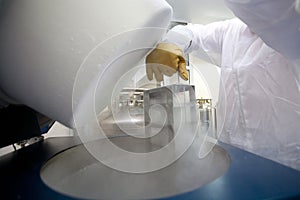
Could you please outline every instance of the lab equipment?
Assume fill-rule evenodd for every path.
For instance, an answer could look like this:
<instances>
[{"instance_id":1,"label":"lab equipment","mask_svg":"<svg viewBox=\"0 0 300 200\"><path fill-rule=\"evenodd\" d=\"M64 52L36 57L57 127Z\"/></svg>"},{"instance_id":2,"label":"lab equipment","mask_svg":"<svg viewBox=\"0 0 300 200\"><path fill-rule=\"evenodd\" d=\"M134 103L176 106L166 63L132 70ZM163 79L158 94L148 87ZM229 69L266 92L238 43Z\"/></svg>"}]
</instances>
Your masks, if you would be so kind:
<instances>
[{"instance_id":1,"label":"lab equipment","mask_svg":"<svg viewBox=\"0 0 300 200\"><path fill-rule=\"evenodd\" d=\"M145 134L150 137L151 137L152 143L164 146L170 143L174 138L179 133L181 129L186 131L186 137L191 137L189 131L197 131L198 129L199 118L197 114L195 93L194 86L189 85L177 84L166 86L144 91L144 99L145 127L146 131Z\"/></svg>"},{"instance_id":2,"label":"lab equipment","mask_svg":"<svg viewBox=\"0 0 300 200\"><path fill-rule=\"evenodd\" d=\"M172 198L172 196L191 191L210 183L225 173L230 165L230 159L225 150L218 146L204 159L197 159L198 145L194 144L187 150L183 156L170 165L160 170L142 174L134 173L127 173L110 168L99 162L81 145L67 150L49 160L43 167L41 171L41 178L46 185L62 194L76 198L85 199L145 199ZM128 137L119 137L111 138L111 142L125 149L135 153L150 152L157 146L152 143L145 145L134 138ZM95 141L94 146L102 146L106 141ZM146 163L145 164L150 165L153 163Z\"/></svg>"},{"instance_id":3,"label":"lab equipment","mask_svg":"<svg viewBox=\"0 0 300 200\"><path fill-rule=\"evenodd\" d=\"M217 117L216 108L212 106L212 99L197 99L197 106L200 112L201 132L207 133L207 135L211 137L216 139L218 138L217 131Z\"/></svg>"},{"instance_id":4,"label":"lab equipment","mask_svg":"<svg viewBox=\"0 0 300 200\"><path fill-rule=\"evenodd\" d=\"M168 200L192 199L190 200L223 198L230 199L253 199L292 198L297 199L300 195L300 172L296 171L250 153L223 143L215 148L212 155L203 160L195 159L197 147L191 149L176 164L155 172L143 174L135 174L121 173L96 162L95 160L78 141L71 137L47 139L42 143L28 147L20 153L13 153L0 158L0 169L2 185L1 197L5 199L43 199L47 200L60 199L72 200L77 199L116 199L125 198L130 199L157 198L164 196ZM122 142L130 147L135 148L133 141L129 142L128 138ZM209 176L219 177L209 183ZM230 161L229 170L225 170ZM115 138L121 143L121 138ZM34 151L34 160L31 156Z\"/></svg>"},{"instance_id":5,"label":"lab equipment","mask_svg":"<svg viewBox=\"0 0 300 200\"><path fill-rule=\"evenodd\" d=\"M112 107L113 107L113 111L109 108L104 109L97 117L99 124L103 131L108 137L112 137L116 136L125 135L124 131L125 132L130 132L130 134L141 134L141 130L144 126L144 101L143 99L145 88L130 88L126 87L121 90L120 93L113 102Z\"/></svg>"}]
</instances>

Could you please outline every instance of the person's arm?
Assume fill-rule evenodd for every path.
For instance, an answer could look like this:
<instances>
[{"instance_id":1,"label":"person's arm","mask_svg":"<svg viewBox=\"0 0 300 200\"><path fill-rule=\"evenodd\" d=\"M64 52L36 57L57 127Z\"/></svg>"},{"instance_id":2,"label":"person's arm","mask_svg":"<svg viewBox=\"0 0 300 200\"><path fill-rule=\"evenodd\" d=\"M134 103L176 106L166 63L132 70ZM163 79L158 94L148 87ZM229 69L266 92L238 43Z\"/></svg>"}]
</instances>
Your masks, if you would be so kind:
<instances>
[{"instance_id":1,"label":"person's arm","mask_svg":"<svg viewBox=\"0 0 300 200\"><path fill-rule=\"evenodd\" d=\"M190 24L186 26L179 25L175 27L170 30L162 41L146 58L146 65L148 78L152 80L154 73L157 80L160 81L163 79L163 75L171 76L173 74L178 70L180 75L183 79L187 80L186 64L183 55L186 53L190 53L197 50L197 54L201 58L213 64L220 66L221 62L222 47L223 41L223 35L228 29L232 21L233 20L227 20L225 21L216 22L206 25L194 24Z\"/></svg>"},{"instance_id":2,"label":"person's arm","mask_svg":"<svg viewBox=\"0 0 300 200\"><path fill-rule=\"evenodd\" d=\"M190 53L196 51L198 56L203 59L213 64L220 66L221 62L222 47L223 43L224 34L228 29L233 20L225 20L227 21L222 21L211 23L206 25L196 24L189 24L186 26L177 26L170 30L163 41L167 41L167 42L176 44L182 49L184 53ZM182 39L176 39L175 35L179 38L179 36L184 37L190 39L183 46L182 42L178 44L178 40L181 41Z\"/></svg>"},{"instance_id":3,"label":"person's arm","mask_svg":"<svg viewBox=\"0 0 300 200\"><path fill-rule=\"evenodd\" d=\"M299 1L295 0L263 0L265 1L257 0L225 0L226 5L232 10L235 15L239 18L268 45L279 52L287 58L291 60L300 60L300 12L298 7Z\"/></svg>"}]
</instances>

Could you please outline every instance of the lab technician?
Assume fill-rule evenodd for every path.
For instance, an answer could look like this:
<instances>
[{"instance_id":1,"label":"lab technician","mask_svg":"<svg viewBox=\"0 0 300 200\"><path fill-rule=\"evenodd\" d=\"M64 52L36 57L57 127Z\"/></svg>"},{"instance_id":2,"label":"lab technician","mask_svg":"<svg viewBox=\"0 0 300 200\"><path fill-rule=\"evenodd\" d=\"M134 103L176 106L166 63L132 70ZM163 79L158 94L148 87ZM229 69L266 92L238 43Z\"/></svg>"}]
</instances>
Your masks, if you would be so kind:
<instances>
[{"instance_id":1,"label":"lab technician","mask_svg":"<svg viewBox=\"0 0 300 200\"><path fill-rule=\"evenodd\" d=\"M163 75L170 76L176 72L184 79L188 79L184 54L193 52L197 56L221 68L221 87L219 96L218 111L218 120L224 119L219 139L222 141L291 167L300 170L300 87L299 83L300 33L300 16L296 7L297 1L290 0L280 1L255 1L251 0L241 1L227 0L227 5L239 18L222 21L204 25L196 24L180 25L173 28L167 33L165 37L146 58L146 68L148 79L156 78L159 82L163 80Z\"/></svg>"}]
</instances>

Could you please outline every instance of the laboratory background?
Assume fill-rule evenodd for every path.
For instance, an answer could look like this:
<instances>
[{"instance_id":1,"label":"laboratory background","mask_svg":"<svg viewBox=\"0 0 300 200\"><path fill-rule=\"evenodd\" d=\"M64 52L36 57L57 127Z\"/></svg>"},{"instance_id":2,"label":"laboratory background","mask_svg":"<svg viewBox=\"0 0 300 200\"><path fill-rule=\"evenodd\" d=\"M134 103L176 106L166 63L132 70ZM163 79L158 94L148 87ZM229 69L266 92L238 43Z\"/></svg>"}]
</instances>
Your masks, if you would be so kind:
<instances>
[{"instance_id":1,"label":"laboratory background","mask_svg":"<svg viewBox=\"0 0 300 200\"><path fill-rule=\"evenodd\" d=\"M109 0L0 0L0 199L9 199L195 199L300 199L300 0L275 1L247 0Z\"/></svg>"}]
</instances>

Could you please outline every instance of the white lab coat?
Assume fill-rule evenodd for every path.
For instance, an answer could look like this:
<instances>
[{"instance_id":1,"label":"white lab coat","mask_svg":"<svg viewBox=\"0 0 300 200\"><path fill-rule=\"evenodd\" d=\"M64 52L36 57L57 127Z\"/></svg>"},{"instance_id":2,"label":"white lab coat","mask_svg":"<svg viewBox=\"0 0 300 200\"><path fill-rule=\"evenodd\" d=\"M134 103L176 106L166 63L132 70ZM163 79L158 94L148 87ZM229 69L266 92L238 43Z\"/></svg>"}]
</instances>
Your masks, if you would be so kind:
<instances>
[{"instance_id":1,"label":"white lab coat","mask_svg":"<svg viewBox=\"0 0 300 200\"><path fill-rule=\"evenodd\" d=\"M220 140L254 153L300 170L300 94L298 88L295 74L293 68L286 58L279 53L268 46L239 19L228 20L205 25L196 25L178 26L169 31L164 41L174 43L181 47L186 52L192 52L201 58L216 65L221 67L221 82L218 109L218 126L220 133Z\"/></svg>"},{"instance_id":2,"label":"white lab coat","mask_svg":"<svg viewBox=\"0 0 300 200\"><path fill-rule=\"evenodd\" d=\"M296 60L300 59L300 0L225 0L226 5L233 11L235 15L241 19L252 30L263 39L266 44L275 49L290 60Z\"/></svg>"},{"instance_id":3,"label":"white lab coat","mask_svg":"<svg viewBox=\"0 0 300 200\"><path fill-rule=\"evenodd\" d=\"M225 0L225 2L230 9L234 12L234 14L247 24L249 28L262 38L264 42L287 58L288 58L290 63L293 64L293 69L297 79L298 90L300 93L300 0L238 0Z\"/></svg>"}]
</instances>

